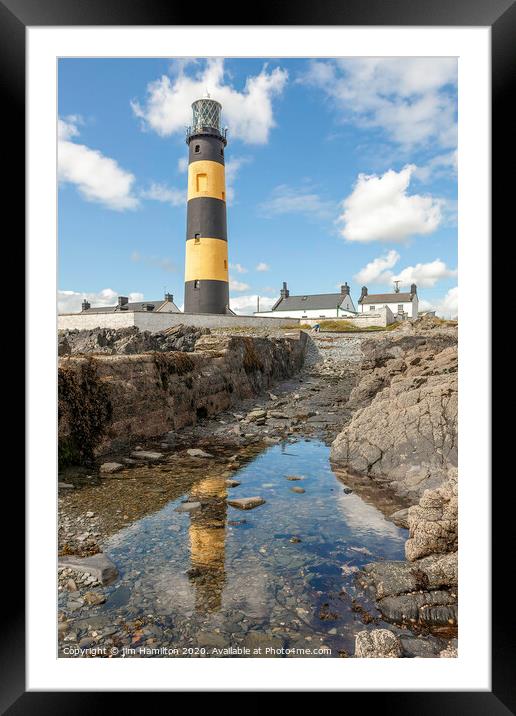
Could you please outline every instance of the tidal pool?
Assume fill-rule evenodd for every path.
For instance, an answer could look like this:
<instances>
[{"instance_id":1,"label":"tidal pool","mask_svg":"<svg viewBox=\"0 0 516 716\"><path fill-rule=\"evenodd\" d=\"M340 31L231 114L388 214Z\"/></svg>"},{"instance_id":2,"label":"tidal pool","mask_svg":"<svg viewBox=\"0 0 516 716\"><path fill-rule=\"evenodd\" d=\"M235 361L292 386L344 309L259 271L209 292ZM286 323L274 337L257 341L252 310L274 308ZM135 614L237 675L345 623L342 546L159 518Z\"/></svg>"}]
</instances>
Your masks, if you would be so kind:
<instances>
[{"instance_id":1,"label":"tidal pool","mask_svg":"<svg viewBox=\"0 0 516 716\"><path fill-rule=\"evenodd\" d=\"M228 489L224 477L211 477L207 460L206 475L184 495L112 536L103 547L119 568L122 578L106 591L108 599L99 611L116 619L134 619L148 615L158 617L174 647L191 649L192 656L221 656L220 649L250 645L263 655L266 648L298 650L293 656L334 656L353 653L354 633L365 628L360 611L354 609L354 572L367 562L382 559L403 559L407 533L386 519L376 507L364 501L336 478L329 464L329 447L319 441L302 441L272 446L231 476L242 484ZM267 503L246 512L227 505L226 499L261 496ZM201 502L201 508L191 512L176 511L183 502ZM294 482L286 479L289 475L303 478ZM323 653L315 653L323 645L329 649ZM292 491L302 486L304 493Z\"/></svg>"}]
</instances>

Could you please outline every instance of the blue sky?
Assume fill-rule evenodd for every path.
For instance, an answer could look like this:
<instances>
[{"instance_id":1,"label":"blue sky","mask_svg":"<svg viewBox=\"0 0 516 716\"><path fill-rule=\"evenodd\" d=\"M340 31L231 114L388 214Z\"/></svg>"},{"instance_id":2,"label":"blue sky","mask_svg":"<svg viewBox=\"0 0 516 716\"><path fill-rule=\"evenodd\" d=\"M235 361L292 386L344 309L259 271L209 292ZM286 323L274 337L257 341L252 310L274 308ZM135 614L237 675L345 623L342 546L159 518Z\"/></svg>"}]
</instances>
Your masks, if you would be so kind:
<instances>
[{"instance_id":1,"label":"blue sky","mask_svg":"<svg viewBox=\"0 0 516 716\"><path fill-rule=\"evenodd\" d=\"M231 304L239 313L256 311L256 295L260 296L262 309L272 305L284 280L293 293L329 293L348 280L355 303L364 283L371 293L389 290L397 277L405 288L415 281L423 307L434 307L443 315L457 315L456 140L457 69L455 58L357 58L339 60L268 59L184 60L150 59L64 59L59 62L58 172L59 176L59 310L77 311L84 296L95 305L114 303L118 294L157 300L167 289L182 306L186 207L186 146L184 136L192 101L207 91L221 102L229 140L226 157Z\"/></svg>"}]
</instances>

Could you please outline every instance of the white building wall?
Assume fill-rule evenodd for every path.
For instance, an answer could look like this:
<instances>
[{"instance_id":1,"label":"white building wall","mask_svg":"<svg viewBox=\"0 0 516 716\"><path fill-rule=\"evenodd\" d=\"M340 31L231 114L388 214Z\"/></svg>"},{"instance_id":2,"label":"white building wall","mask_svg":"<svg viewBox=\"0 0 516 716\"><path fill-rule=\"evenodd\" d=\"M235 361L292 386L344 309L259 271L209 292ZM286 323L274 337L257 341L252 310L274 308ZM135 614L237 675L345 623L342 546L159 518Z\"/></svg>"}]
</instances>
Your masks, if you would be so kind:
<instances>
[{"instance_id":1,"label":"white building wall","mask_svg":"<svg viewBox=\"0 0 516 716\"><path fill-rule=\"evenodd\" d=\"M316 309L303 311L301 310L279 311L281 310L255 313L254 316L265 317L290 318L296 319L309 318L316 318L327 319L346 316L352 317L356 314L351 311L339 308L338 313L336 308L331 309Z\"/></svg>"},{"instance_id":2,"label":"white building wall","mask_svg":"<svg viewBox=\"0 0 516 716\"><path fill-rule=\"evenodd\" d=\"M407 313L409 318L417 318L418 312L418 299L416 295L412 301L395 303L389 302L380 302L372 304L359 304L359 312L365 314L369 312L377 311L382 308L388 307L393 314L398 314L398 305L403 307L403 312Z\"/></svg>"}]
</instances>

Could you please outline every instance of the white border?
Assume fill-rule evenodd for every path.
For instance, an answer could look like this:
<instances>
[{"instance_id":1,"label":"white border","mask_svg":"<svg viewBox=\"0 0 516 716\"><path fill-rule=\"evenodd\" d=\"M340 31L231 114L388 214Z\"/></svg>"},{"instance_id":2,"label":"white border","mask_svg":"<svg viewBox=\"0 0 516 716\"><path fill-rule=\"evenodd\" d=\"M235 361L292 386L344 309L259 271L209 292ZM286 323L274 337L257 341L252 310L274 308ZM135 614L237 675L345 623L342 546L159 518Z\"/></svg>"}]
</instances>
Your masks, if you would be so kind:
<instances>
[{"instance_id":1,"label":"white border","mask_svg":"<svg viewBox=\"0 0 516 716\"><path fill-rule=\"evenodd\" d=\"M286 27L179 28L95 27L91 28L28 28L28 306L29 347L28 482L28 595L27 688L31 690L131 690L304 689L365 690L490 690L490 580L489 387L489 333L490 199L490 28L312 28ZM55 596L56 501L54 492L56 463L55 394L56 208L55 142L56 128L56 56L191 56L193 48L206 56L251 56L278 58L288 56L459 56L459 171L460 367L460 633L458 659L353 660L349 659L139 659L56 659Z\"/></svg>"}]
</instances>

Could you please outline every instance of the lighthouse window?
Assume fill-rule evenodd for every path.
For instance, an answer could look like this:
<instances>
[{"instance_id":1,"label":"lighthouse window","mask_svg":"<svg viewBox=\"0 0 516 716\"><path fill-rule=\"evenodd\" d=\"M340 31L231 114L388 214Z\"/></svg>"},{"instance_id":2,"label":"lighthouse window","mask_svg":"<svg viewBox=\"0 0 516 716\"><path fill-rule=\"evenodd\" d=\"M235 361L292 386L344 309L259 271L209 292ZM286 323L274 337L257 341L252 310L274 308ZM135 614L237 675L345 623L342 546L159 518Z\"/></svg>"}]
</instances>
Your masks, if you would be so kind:
<instances>
[{"instance_id":1,"label":"lighthouse window","mask_svg":"<svg viewBox=\"0 0 516 716\"><path fill-rule=\"evenodd\" d=\"M194 289L199 289L200 287L200 282L199 280L195 280L194 283Z\"/></svg>"},{"instance_id":2,"label":"lighthouse window","mask_svg":"<svg viewBox=\"0 0 516 716\"><path fill-rule=\"evenodd\" d=\"M227 260L224 260L224 269L227 269Z\"/></svg>"},{"instance_id":3,"label":"lighthouse window","mask_svg":"<svg viewBox=\"0 0 516 716\"><path fill-rule=\"evenodd\" d=\"M194 237L194 242L197 244L201 243L200 242L200 234L198 233L196 233Z\"/></svg>"},{"instance_id":4,"label":"lighthouse window","mask_svg":"<svg viewBox=\"0 0 516 716\"><path fill-rule=\"evenodd\" d=\"M195 153L199 153L200 151L200 145L195 145L195 150L194 148Z\"/></svg>"},{"instance_id":5,"label":"lighthouse window","mask_svg":"<svg viewBox=\"0 0 516 716\"><path fill-rule=\"evenodd\" d=\"M208 181L207 174L203 173L199 173L196 177L197 188L197 192L206 192L208 189Z\"/></svg>"},{"instance_id":6,"label":"lighthouse window","mask_svg":"<svg viewBox=\"0 0 516 716\"><path fill-rule=\"evenodd\" d=\"M222 191L222 199L225 200L225 191Z\"/></svg>"},{"instance_id":7,"label":"lighthouse window","mask_svg":"<svg viewBox=\"0 0 516 716\"><path fill-rule=\"evenodd\" d=\"M224 156L224 151L222 147L220 150L221 157L222 156Z\"/></svg>"}]
</instances>

